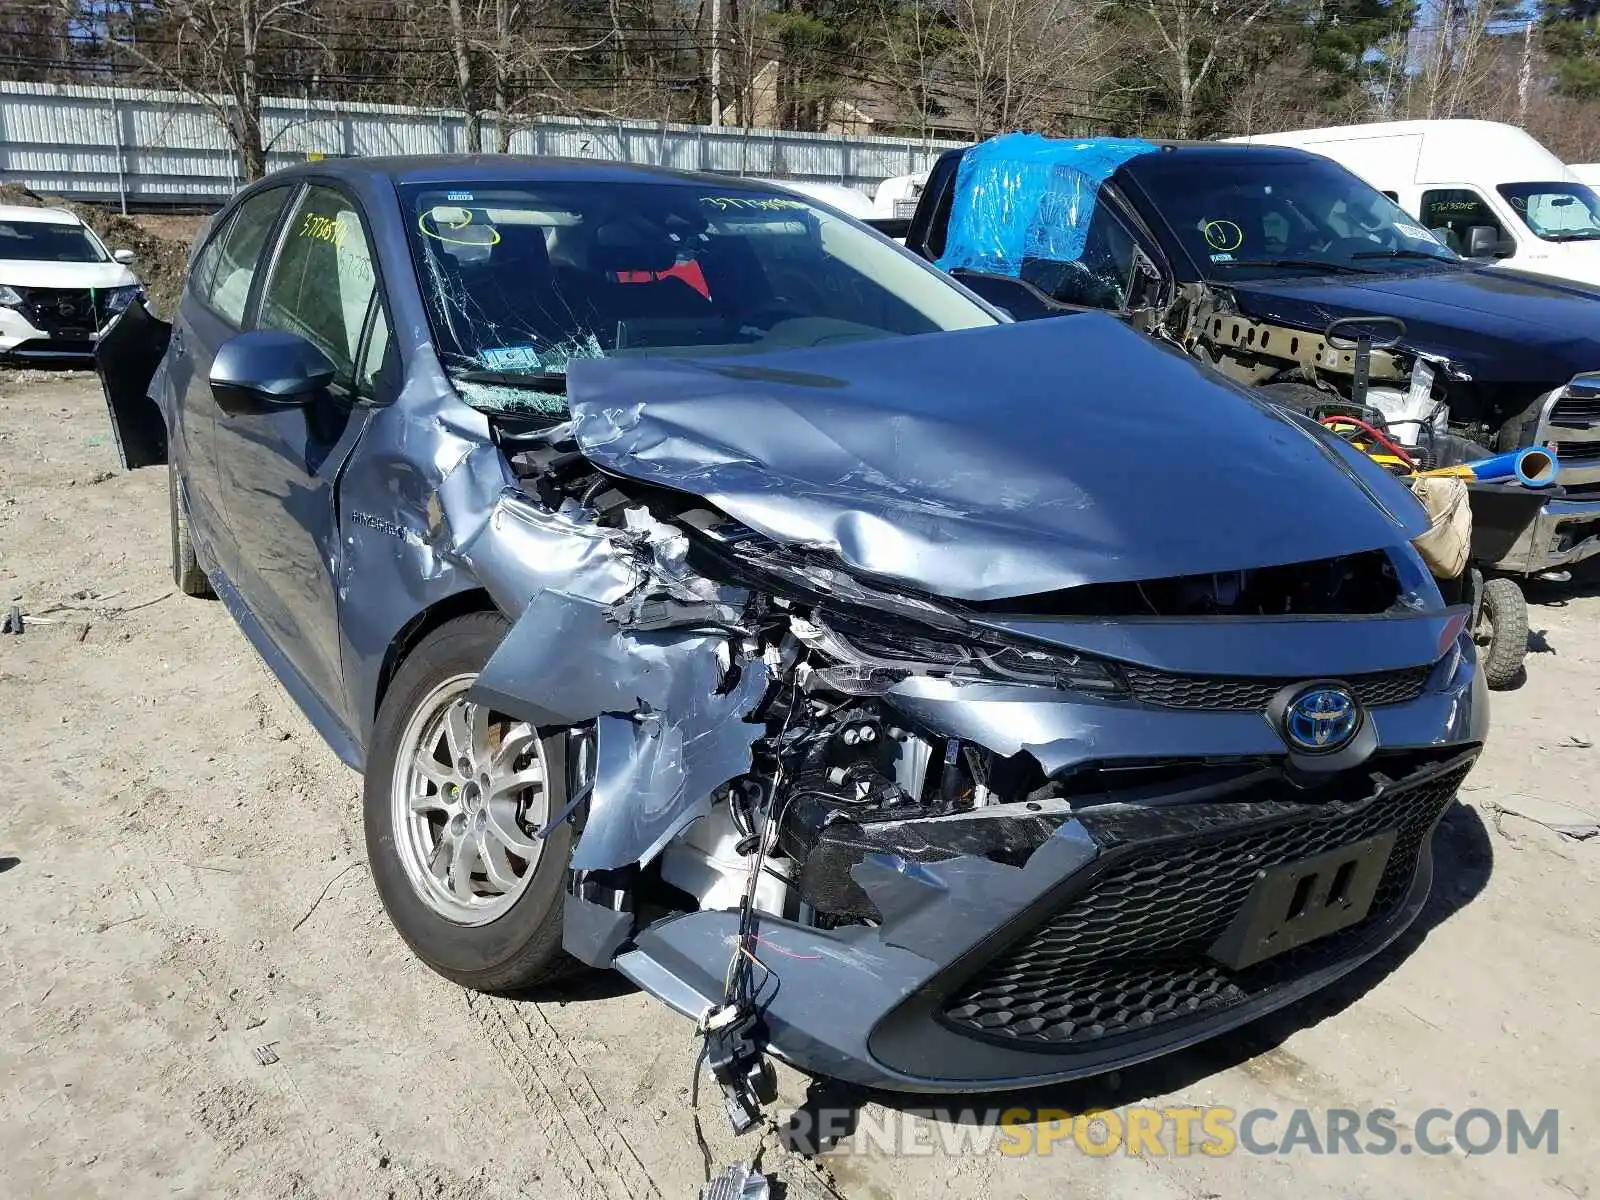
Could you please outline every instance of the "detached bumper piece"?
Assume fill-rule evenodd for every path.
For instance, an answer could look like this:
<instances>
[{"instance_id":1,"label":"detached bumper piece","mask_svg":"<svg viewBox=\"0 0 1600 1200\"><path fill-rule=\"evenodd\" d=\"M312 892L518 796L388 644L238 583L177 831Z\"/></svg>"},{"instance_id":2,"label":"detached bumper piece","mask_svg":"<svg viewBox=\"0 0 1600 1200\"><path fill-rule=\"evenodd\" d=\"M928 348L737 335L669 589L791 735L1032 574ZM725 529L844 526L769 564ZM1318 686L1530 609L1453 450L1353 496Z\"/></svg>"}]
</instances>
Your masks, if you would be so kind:
<instances>
[{"instance_id":1,"label":"detached bumper piece","mask_svg":"<svg viewBox=\"0 0 1600 1200\"><path fill-rule=\"evenodd\" d=\"M938 1015L950 1028L968 1036L1051 1052L1109 1046L1121 1039L1188 1022L1219 1019L1233 1008L1356 956L1363 942L1401 915L1427 838L1471 766L1470 760L1420 782L1399 784L1355 805L1331 805L1327 813L1275 819L1221 804L1083 815L1082 822L1103 850L1096 863L1071 881L1071 893L1049 901L1053 914L952 992ZM1239 943L1252 922L1257 936L1249 947ZM1296 922L1306 922L1311 938L1300 938Z\"/></svg>"}]
</instances>

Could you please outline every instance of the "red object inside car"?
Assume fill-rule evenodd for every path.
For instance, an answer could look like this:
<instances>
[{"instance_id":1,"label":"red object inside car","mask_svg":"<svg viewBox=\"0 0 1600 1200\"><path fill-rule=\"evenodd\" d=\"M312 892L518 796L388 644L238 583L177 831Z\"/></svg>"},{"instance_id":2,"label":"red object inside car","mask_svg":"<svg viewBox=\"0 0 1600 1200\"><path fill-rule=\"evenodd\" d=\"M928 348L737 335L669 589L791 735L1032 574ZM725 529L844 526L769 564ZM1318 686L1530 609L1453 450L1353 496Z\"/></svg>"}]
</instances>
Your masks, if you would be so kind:
<instances>
[{"instance_id":1,"label":"red object inside car","mask_svg":"<svg viewBox=\"0 0 1600 1200\"><path fill-rule=\"evenodd\" d=\"M710 289L698 264L692 260L678 262L664 271L616 271L616 278L618 283L648 283L671 277L675 277L688 284L708 300L711 299Z\"/></svg>"}]
</instances>

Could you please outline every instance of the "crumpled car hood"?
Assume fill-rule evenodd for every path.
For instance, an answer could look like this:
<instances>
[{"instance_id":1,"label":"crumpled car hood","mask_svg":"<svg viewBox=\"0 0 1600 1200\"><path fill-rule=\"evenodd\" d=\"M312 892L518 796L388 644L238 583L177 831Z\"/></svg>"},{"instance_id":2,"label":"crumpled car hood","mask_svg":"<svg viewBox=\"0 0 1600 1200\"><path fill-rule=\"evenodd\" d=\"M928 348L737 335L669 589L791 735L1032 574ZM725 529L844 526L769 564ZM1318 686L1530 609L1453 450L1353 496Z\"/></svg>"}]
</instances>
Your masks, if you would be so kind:
<instances>
[{"instance_id":1,"label":"crumpled car hood","mask_svg":"<svg viewBox=\"0 0 1600 1200\"><path fill-rule=\"evenodd\" d=\"M958 599L993 600L1098 583L1228 571L1318 559L1397 545L1427 528L1410 492L1360 454L1108 316L1087 315L732 359L617 358L572 363L567 393L579 448L592 462L616 474L703 497L733 518L778 542L829 550L853 570Z\"/></svg>"}]
</instances>

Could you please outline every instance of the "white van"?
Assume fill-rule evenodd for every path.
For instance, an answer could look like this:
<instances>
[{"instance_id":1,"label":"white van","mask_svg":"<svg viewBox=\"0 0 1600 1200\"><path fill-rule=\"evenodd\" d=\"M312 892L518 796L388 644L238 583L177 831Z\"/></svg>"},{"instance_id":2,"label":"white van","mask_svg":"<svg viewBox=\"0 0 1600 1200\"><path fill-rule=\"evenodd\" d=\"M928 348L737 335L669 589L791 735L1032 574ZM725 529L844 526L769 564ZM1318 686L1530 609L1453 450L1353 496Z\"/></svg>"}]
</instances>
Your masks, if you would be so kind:
<instances>
[{"instance_id":1,"label":"white van","mask_svg":"<svg viewBox=\"0 0 1600 1200\"><path fill-rule=\"evenodd\" d=\"M1451 119L1379 123L1232 138L1234 142L1295 146L1333 159L1387 195L1455 251L1469 258L1489 260L1517 269L1600 286L1600 197L1554 154L1520 128L1496 122Z\"/></svg>"}]
</instances>

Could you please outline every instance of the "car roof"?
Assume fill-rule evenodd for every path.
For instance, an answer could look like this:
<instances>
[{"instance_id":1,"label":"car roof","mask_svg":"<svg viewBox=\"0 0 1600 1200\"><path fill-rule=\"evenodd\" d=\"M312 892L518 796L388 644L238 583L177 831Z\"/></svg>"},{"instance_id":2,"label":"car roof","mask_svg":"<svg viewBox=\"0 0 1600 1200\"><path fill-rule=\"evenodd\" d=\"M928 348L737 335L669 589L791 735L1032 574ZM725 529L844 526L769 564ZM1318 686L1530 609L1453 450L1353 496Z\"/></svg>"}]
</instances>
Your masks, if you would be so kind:
<instances>
[{"instance_id":1,"label":"car roof","mask_svg":"<svg viewBox=\"0 0 1600 1200\"><path fill-rule=\"evenodd\" d=\"M730 175L685 171L649 165L586 159L493 154L487 155L432 155L322 159L274 171L269 178L279 182L310 175L331 176L352 181L386 179L396 184L444 184L464 182L634 182L693 183L769 190L769 183Z\"/></svg>"},{"instance_id":2,"label":"car roof","mask_svg":"<svg viewBox=\"0 0 1600 1200\"><path fill-rule=\"evenodd\" d=\"M1288 146L1201 141L1154 140L1150 143L1163 152L1157 157L1143 155L1127 160L1120 169L1136 169L1141 165L1169 161L1257 164L1279 162L1323 162L1325 158L1310 151ZM961 147L945 152L958 157L972 147Z\"/></svg>"},{"instance_id":3,"label":"car roof","mask_svg":"<svg viewBox=\"0 0 1600 1200\"><path fill-rule=\"evenodd\" d=\"M72 225L82 225L81 220L66 210L20 205L0 205L0 220L9 221L31 221L45 223Z\"/></svg>"}]
</instances>

